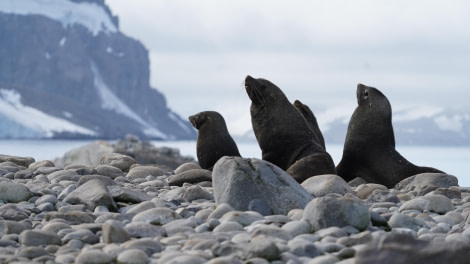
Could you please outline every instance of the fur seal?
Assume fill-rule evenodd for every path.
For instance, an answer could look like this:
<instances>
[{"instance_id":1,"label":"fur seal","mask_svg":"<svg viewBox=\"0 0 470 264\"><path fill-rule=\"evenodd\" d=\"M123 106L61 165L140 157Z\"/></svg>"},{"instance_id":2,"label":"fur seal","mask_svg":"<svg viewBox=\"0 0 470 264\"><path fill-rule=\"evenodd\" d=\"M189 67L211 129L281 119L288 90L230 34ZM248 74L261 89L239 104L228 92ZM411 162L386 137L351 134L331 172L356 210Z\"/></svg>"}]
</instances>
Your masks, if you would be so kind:
<instances>
[{"instance_id":1,"label":"fur seal","mask_svg":"<svg viewBox=\"0 0 470 264\"><path fill-rule=\"evenodd\" d=\"M317 122L317 120L313 112L309 107L298 100L295 100L293 104L301 114L302 114L306 121L309 127L312 131L316 140L316 142L320 143L325 150L326 150L325 141Z\"/></svg>"},{"instance_id":2,"label":"fur seal","mask_svg":"<svg viewBox=\"0 0 470 264\"><path fill-rule=\"evenodd\" d=\"M291 104L281 89L269 81L261 78L256 79L248 75L245 79L245 88L248 95L252 102L250 109L252 126L259 145L262 151L262 159L272 163L286 171L299 182L303 182L307 178L317 175L326 174L336 174L334 162L331 157L316 139L314 134L301 113Z\"/></svg>"},{"instance_id":3,"label":"fur seal","mask_svg":"<svg viewBox=\"0 0 470 264\"><path fill-rule=\"evenodd\" d=\"M358 176L369 182L382 184L390 188L394 187L397 183L406 178L420 173L429 172L434 172L441 173L443 172L433 168L416 166L407 160L396 151L394 133L392 123L392 111L390 103L383 93L376 88L367 86L362 84L357 84L357 97L358 105L351 118L348 127L343 152L342 158L336 168L338 175L348 181L352 180Z\"/></svg>"},{"instance_id":4,"label":"fur seal","mask_svg":"<svg viewBox=\"0 0 470 264\"><path fill-rule=\"evenodd\" d=\"M197 145L196 144L198 162L202 169L206 169L211 170L217 161L224 156L240 156L240 154L236 144L228 131L224 118L218 112L212 111L205 111L188 117L189 120L194 127L198 130Z\"/></svg>"}]
</instances>

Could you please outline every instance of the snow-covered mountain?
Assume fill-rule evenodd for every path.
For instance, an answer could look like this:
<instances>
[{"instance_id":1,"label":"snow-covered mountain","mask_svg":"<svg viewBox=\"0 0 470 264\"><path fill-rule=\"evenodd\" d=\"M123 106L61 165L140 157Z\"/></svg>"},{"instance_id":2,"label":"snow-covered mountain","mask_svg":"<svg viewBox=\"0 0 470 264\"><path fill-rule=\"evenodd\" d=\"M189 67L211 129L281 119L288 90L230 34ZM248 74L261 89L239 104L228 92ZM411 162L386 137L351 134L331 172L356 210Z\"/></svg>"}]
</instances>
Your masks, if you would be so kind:
<instances>
[{"instance_id":1,"label":"snow-covered mountain","mask_svg":"<svg viewBox=\"0 0 470 264\"><path fill-rule=\"evenodd\" d=\"M130 133L137 135L143 139L194 139L196 134L190 123L169 109L164 95L150 86L149 59L148 52L141 43L122 34L119 29L118 18L113 15L103 0L0 0L0 138L80 138L84 137L107 138L118 138Z\"/></svg>"}]
</instances>

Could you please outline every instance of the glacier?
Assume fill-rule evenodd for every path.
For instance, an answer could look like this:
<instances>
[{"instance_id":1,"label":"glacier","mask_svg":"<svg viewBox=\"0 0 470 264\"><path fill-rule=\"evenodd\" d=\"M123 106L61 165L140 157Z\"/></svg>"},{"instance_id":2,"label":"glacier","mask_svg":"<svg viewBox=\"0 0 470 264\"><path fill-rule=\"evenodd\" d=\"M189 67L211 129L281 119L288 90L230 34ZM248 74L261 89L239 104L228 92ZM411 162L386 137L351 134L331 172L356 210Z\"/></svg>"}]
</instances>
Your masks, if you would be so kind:
<instances>
[{"instance_id":1,"label":"glacier","mask_svg":"<svg viewBox=\"0 0 470 264\"><path fill-rule=\"evenodd\" d=\"M118 32L118 28L113 23L109 16L102 7L94 3L76 3L65 0L0 0L0 12L22 15L41 15L60 22L64 28L75 24L79 24L85 27L89 30L96 36L101 32L110 33Z\"/></svg>"}]
</instances>

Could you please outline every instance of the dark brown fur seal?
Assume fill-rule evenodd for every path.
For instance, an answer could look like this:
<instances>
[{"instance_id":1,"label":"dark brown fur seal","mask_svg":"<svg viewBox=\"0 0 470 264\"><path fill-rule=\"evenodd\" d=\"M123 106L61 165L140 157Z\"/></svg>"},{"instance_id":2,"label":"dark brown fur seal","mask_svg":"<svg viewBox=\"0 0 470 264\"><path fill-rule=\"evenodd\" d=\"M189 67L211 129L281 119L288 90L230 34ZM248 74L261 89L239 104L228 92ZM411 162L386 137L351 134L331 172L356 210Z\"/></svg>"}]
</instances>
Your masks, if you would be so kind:
<instances>
[{"instance_id":1,"label":"dark brown fur seal","mask_svg":"<svg viewBox=\"0 0 470 264\"><path fill-rule=\"evenodd\" d=\"M212 111L205 111L188 117L189 120L198 131L197 146L196 145L198 162L202 169L206 169L211 170L217 161L224 156L240 156L240 154L236 144L228 131L224 118L218 112Z\"/></svg>"},{"instance_id":2,"label":"dark brown fur seal","mask_svg":"<svg viewBox=\"0 0 470 264\"><path fill-rule=\"evenodd\" d=\"M353 114L349 123L343 151L342 159L336 168L338 175L349 181L357 177L361 177L369 182L382 184L390 188L394 187L397 183L406 178L420 173L429 172L443 172L433 168L416 166L407 160L396 151L394 133L392 125L392 111L390 103L383 93L377 89L361 84L357 84L357 97L358 105Z\"/></svg>"},{"instance_id":3,"label":"dark brown fur seal","mask_svg":"<svg viewBox=\"0 0 470 264\"><path fill-rule=\"evenodd\" d=\"M325 150L319 142L317 142L315 136L302 115L288 100L282 91L275 85L269 81L261 78L256 79L248 75L245 80L245 87L248 95L252 102L250 110L253 129L262 152L262 159L268 161L285 170L299 182L303 182L306 179L312 176L324 174L336 174L334 163L331 157Z\"/></svg>"},{"instance_id":4,"label":"dark brown fur seal","mask_svg":"<svg viewBox=\"0 0 470 264\"><path fill-rule=\"evenodd\" d=\"M298 100L296 100L293 105L297 108L297 109L303 116L307 123L307 124L312 131L316 140L316 142L320 143L325 150L326 150L325 141L317 122L317 120L313 112L309 107Z\"/></svg>"}]
</instances>

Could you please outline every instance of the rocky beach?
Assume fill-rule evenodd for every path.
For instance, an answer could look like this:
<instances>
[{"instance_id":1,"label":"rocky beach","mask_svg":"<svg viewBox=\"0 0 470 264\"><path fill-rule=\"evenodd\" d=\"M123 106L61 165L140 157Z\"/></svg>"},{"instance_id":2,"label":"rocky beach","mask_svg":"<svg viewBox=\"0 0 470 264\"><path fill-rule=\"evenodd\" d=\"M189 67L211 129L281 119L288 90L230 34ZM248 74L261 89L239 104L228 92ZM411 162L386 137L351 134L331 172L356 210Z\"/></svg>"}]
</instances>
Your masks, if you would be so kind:
<instances>
[{"instance_id":1,"label":"rocky beach","mask_svg":"<svg viewBox=\"0 0 470 264\"><path fill-rule=\"evenodd\" d=\"M293 263L325 264L331 263L466 263L470 255L470 219L470 187L459 186L456 176L438 173L424 173L407 178L392 188L366 182L358 178L348 183L336 175L321 175L310 178L300 184L284 171L269 163L258 159L233 157L224 157L217 162L212 171L204 170L190 157L182 157L177 149L155 147L134 137L128 137L113 144L98 141L67 153L63 158L52 161L23 157L0 155L0 262L5 263Z\"/></svg>"}]
</instances>

